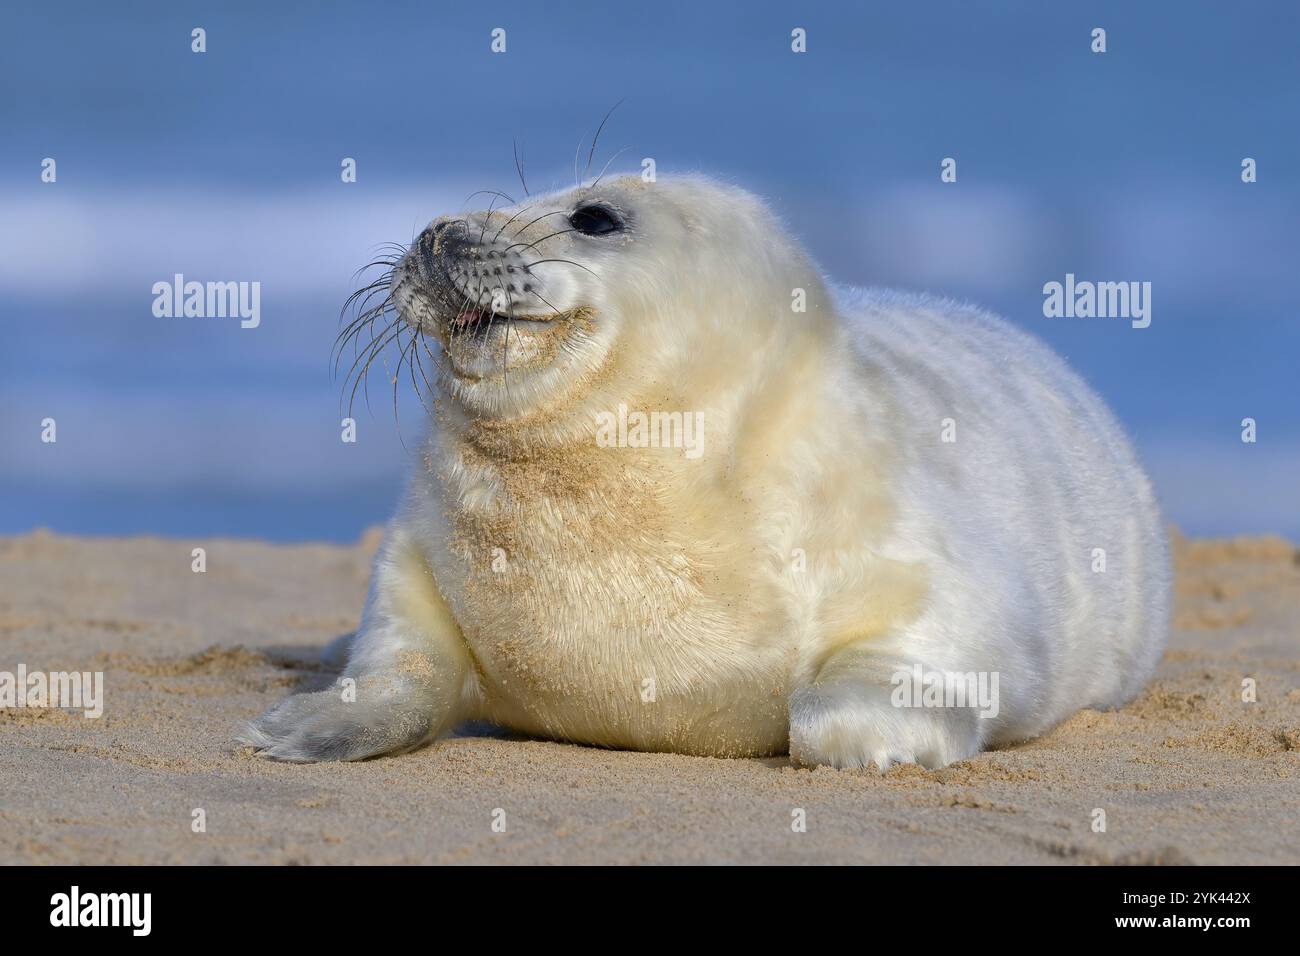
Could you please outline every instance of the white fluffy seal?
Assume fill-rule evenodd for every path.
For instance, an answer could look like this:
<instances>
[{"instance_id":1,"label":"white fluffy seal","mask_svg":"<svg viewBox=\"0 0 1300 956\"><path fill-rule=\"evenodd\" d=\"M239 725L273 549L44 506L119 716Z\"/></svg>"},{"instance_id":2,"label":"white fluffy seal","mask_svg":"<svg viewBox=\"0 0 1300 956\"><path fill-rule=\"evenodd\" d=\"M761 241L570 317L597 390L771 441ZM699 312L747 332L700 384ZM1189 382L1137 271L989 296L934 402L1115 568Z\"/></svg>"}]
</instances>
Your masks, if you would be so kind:
<instances>
[{"instance_id":1,"label":"white fluffy seal","mask_svg":"<svg viewBox=\"0 0 1300 956\"><path fill-rule=\"evenodd\" d=\"M252 725L242 738L268 757L297 761L361 758L419 747L466 719L487 720L525 733L604 746L712 755L791 754L799 763L854 767L914 761L932 767L1041 734L1079 708L1119 705L1141 689L1161 652L1167 630L1169 575L1165 536L1149 484L1119 426L1096 395L1044 346L989 315L946 300L830 287L782 224L750 193L698 177L647 183L632 176L531 200L520 206L433 222L394 268L390 298L407 327L424 335L439 358L431 433L375 564L371 591L340 687L289 698Z\"/></svg>"}]
</instances>

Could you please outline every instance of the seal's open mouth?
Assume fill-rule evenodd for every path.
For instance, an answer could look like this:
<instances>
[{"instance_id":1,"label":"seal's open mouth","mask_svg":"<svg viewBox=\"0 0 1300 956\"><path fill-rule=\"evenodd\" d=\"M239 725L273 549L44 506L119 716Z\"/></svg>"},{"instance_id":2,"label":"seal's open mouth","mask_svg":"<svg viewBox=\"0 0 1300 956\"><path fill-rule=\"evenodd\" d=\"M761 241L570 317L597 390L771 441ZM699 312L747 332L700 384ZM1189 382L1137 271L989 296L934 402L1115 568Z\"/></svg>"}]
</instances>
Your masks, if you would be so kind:
<instances>
[{"instance_id":1,"label":"seal's open mouth","mask_svg":"<svg viewBox=\"0 0 1300 956\"><path fill-rule=\"evenodd\" d=\"M450 325L457 330L467 328L484 329L489 328L495 324L514 323L545 324L560 319L571 318L575 310L564 313L512 315L488 310L471 308L463 310L450 320Z\"/></svg>"},{"instance_id":2,"label":"seal's open mouth","mask_svg":"<svg viewBox=\"0 0 1300 956\"><path fill-rule=\"evenodd\" d=\"M495 312L489 309L464 308L453 314L444 314L439 326L439 336L448 357L450 370L458 379L476 381L551 367L574 337L589 329L594 310L587 307L577 307L563 312L512 314Z\"/></svg>"}]
</instances>

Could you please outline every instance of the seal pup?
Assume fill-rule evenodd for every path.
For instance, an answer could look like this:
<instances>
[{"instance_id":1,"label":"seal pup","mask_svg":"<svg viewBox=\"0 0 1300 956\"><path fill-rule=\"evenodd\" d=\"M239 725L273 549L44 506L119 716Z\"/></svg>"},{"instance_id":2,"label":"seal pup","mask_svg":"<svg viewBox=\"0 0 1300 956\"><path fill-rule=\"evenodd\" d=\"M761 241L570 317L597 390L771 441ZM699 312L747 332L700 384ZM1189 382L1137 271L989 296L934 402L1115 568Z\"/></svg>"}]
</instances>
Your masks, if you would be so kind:
<instances>
[{"instance_id":1,"label":"seal pup","mask_svg":"<svg viewBox=\"0 0 1300 956\"><path fill-rule=\"evenodd\" d=\"M534 735L608 747L722 756L789 754L800 764L850 768L910 761L933 767L1039 735L1081 707L1114 707L1134 697L1151 673L1166 638L1170 577L1166 541L1150 486L1120 428L1096 395L1041 343L975 308L929 297L831 288L786 228L755 195L709 179L625 177L474 214L435 219L397 260L383 289L412 359L435 361L430 432L375 562L369 597L339 687L290 697L247 728L242 738L265 756L292 761L356 759L411 750L471 718Z\"/></svg>"}]
</instances>

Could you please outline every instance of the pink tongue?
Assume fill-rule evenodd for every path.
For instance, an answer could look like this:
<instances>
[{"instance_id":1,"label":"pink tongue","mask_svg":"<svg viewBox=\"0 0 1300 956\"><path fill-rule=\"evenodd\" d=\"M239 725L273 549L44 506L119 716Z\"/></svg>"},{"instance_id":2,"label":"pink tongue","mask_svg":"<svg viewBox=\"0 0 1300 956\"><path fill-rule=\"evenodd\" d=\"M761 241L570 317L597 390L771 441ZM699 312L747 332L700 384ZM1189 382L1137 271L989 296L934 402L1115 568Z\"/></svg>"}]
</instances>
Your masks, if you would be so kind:
<instances>
[{"instance_id":1,"label":"pink tongue","mask_svg":"<svg viewBox=\"0 0 1300 956\"><path fill-rule=\"evenodd\" d=\"M454 320L456 325L464 325L472 323L483 317L483 313L477 310L464 310Z\"/></svg>"}]
</instances>

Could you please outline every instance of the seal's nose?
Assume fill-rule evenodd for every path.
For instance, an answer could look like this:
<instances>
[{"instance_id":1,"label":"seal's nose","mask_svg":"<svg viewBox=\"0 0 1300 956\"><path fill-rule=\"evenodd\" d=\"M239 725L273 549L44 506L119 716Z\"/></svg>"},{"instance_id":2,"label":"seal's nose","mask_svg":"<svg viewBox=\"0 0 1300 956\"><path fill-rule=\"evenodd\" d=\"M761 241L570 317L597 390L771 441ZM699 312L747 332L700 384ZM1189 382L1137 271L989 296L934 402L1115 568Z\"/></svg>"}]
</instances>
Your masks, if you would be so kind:
<instances>
[{"instance_id":1,"label":"seal's nose","mask_svg":"<svg viewBox=\"0 0 1300 956\"><path fill-rule=\"evenodd\" d=\"M464 230L450 228L458 221L447 218L443 218L432 223L418 237L416 245L420 264L427 278L434 276L437 271L437 260L441 257L454 256L463 239Z\"/></svg>"}]
</instances>

